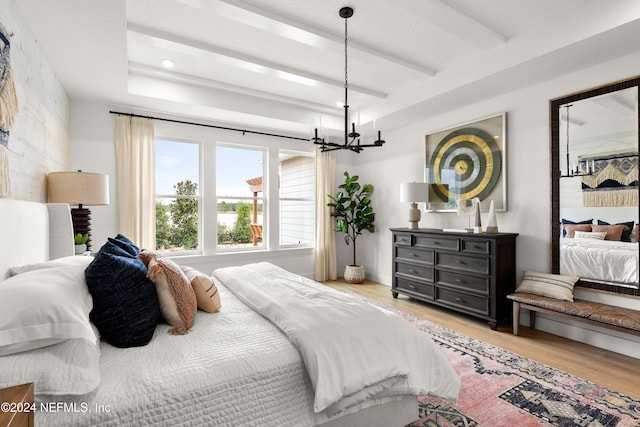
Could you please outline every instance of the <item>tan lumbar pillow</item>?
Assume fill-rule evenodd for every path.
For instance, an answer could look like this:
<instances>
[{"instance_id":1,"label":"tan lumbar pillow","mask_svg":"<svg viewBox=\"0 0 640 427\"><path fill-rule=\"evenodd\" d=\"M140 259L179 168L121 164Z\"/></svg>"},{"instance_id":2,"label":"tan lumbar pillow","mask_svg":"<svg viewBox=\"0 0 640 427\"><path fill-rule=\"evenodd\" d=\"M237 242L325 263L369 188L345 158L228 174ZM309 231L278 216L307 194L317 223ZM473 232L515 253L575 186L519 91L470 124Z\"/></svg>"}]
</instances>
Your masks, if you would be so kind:
<instances>
[{"instance_id":1,"label":"tan lumbar pillow","mask_svg":"<svg viewBox=\"0 0 640 427\"><path fill-rule=\"evenodd\" d=\"M577 276L542 273L529 271L525 271L522 280L514 292L526 293L574 302L573 291L575 284L580 278Z\"/></svg>"},{"instance_id":2,"label":"tan lumbar pillow","mask_svg":"<svg viewBox=\"0 0 640 427\"><path fill-rule=\"evenodd\" d=\"M203 273L193 268L186 266L180 266L180 267L190 281L192 287L196 296L198 308L206 312L212 313L220 311L221 306L221 302L219 293L216 286L210 278Z\"/></svg>"},{"instance_id":3,"label":"tan lumbar pillow","mask_svg":"<svg viewBox=\"0 0 640 427\"><path fill-rule=\"evenodd\" d=\"M148 270L147 277L155 284L160 306L161 313L167 322L173 327L169 332L173 334L185 334L192 326L197 308L197 300L190 282L179 266L175 262L152 251L143 250L138 256L147 266Z\"/></svg>"}]
</instances>

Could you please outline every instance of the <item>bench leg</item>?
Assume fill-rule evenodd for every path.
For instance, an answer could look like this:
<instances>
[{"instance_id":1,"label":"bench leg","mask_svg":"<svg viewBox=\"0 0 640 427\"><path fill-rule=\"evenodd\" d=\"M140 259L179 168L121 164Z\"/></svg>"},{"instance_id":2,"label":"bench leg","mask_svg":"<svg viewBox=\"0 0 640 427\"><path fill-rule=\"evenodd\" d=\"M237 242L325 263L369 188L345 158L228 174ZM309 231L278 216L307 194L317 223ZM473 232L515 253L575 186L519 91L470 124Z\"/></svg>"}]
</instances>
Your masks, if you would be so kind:
<instances>
[{"instance_id":1,"label":"bench leg","mask_svg":"<svg viewBox=\"0 0 640 427\"><path fill-rule=\"evenodd\" d=\"M516 337L518 335L518 331L520 318L520 303L515 301L513 301L513 310L512 323L513 333Z\"/></svg>"},{"instance_id":2,"label":"bench leg","mask_svg":"<svg viewBox=\"0 0 640 427\"><path fill-rule=\"evenodd\" d=\"M536 311L532 310L529 311L530 323L530 329L535 329Z\"/></svg>"}]
</instances>

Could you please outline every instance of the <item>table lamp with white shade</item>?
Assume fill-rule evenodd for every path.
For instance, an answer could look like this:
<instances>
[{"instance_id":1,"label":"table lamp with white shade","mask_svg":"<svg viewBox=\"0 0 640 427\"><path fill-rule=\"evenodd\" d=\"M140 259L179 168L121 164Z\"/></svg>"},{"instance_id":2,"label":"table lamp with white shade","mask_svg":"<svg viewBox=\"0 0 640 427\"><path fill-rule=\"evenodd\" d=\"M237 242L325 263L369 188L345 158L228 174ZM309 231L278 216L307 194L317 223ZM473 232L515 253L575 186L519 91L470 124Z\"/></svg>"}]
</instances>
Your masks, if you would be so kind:
<instances>
[{"instance_id":1,"label":"table lamp with white shade","mask_svg":"<svg viewBox=\"0 0 640 427\"><path fill-rule=\"evenodd\" d=\"M417 202L428 202L429 196L429 184L422 182L414 182L410 183L400 183L400 202L410 202L409 215L409 229L418 229L418 224L421 217L421 213L417 206Z\"/></svg>"},{"instance_id":2,"label":"table lamp with white shade","mask_svg":"<svg viewBox=\"0 0 640 427\"><path fill-rule=\"evenodd\" d=\"M63 171L61 172L52 172L47 175L47 182L48 202L53 203L66 203L72 206L79 206L76 208L72 208L71 212L74 234L83 234L88 236L87 249L91 250L91 237L90 210L83 206L109 205L109 190L108 175L104 174L83 172L81 171Z\"/></svg>"}]
</instances>

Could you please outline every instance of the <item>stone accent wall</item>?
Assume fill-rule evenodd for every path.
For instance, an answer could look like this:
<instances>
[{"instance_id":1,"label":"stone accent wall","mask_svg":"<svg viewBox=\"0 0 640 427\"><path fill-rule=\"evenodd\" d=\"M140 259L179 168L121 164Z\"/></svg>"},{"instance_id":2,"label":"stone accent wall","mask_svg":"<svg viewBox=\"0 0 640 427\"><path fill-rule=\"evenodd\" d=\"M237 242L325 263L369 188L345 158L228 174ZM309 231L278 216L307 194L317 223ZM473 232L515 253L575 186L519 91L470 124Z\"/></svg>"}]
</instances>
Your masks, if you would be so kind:
<instances>
[{"instance_id":1,"label":"stone accent wall","mask_svg":"<svg viewBox=\"0 0 640 427\"><path fill-rule=\"evenodd\" d=\"M12 198L16 199L46 202L46 174L52 171L67 170L69 166L70 152L70 100L31 32L27 27L14 0L0 0L0 20L6 29L14 33L11 39L11 62L14 73L19 106L15 124L11 131L9 146L9 155Z\"/></svg>"}]
</instances>

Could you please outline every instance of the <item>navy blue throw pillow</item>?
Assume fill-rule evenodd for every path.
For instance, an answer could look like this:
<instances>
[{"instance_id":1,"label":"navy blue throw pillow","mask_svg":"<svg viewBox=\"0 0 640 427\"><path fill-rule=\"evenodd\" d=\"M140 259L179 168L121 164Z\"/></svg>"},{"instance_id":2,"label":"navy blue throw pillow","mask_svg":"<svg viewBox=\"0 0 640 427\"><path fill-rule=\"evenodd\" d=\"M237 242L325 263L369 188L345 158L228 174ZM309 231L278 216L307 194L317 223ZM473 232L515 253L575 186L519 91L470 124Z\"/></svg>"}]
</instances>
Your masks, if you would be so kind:
<instances>
[{"instance_id":1,"label":"navy blue throw pillow","mask_svg":"<svg viewBox=\"0 0 640 427\"><path fill-rule=\"evenodd\" d=\"M581 221L576 222L569 220L563 218L562 220L561 218L561 222L564 226L564 224L591 224L593 223L593 219L589 219ZM562 229L562 237L565 237L567 232L566 231L563 227Z\"/></svg>"},{"instance_id":2,"label":"navy blue throw pillow","mask_svg":"<svg viewBox=\"0 0 640 427\"><path fill-rule=\"evenodd\" d=\"M621 237L621 241L626 242L631 242L631 234L633 230L635 223L635 221L622 222L614 224L610 224L607 222L598 219L598 225L624 225L628 227L627 229L622 231Z\"/></svg>"},{"instance_id":3,"label":"navy blue throw pillow","mask_svg":"<svg viewBox=\"0 0 640 427\"><path fill-rule=\"evenodd\" d=\"M114 238L108 238L108 241L118 246L126 251L130 254L135 257L140 253L140 249L124 235L119 234Z\"/></svg>"},{"instance_id":4,"label":"navy blue throw pillow","mask_svg":"<svg viewBox=\"0 0 640 427\"><path fill-rule=\"evenodd\" d=\"M147 277L147 269L143 262L113 242L109 241L97 253L93 261L85 271L86 284L93 299L93 308L90 314L90 319L98 329L103 339L111 345L122 348L147 345L152 338L160 317L159 304L154 284Z\"/></svg>"}]
</instances>

